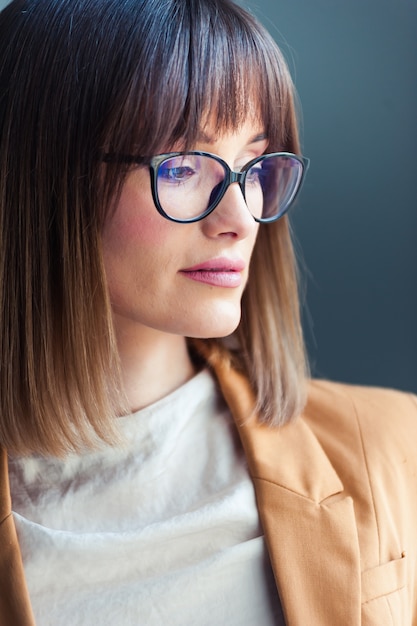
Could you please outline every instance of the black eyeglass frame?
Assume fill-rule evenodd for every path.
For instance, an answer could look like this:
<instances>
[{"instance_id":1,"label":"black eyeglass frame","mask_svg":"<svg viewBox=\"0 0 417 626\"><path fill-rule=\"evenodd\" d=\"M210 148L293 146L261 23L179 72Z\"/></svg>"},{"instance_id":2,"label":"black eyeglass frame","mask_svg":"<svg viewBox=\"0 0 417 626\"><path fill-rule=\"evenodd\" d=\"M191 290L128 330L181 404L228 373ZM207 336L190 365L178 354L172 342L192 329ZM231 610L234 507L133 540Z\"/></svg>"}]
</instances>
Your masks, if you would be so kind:
<instances>
[{"instance_id":1,"label":"black eyeglass frame","mask_svg":"<svg viewBox=\"0 0 417 626\"><path fill-rule=\"evenodd\" d=\"M246 163L240 171L234 171L220 156L204 151L180 151L157 155L149 159L141 156L127 155L120 155L108 153L104 154L102 158L104 162L120 162L129 164L148 165L150 173L152 197L156 208L162 217L177 223L192 223L200 221L213 212L221 201L230 185L237 182L246 201L244 189L246 177L249 170L260 161L273 157L283 157L295 159L301 164L301 174L297 188L283 209L276 215L266 218L256 218L251 214L255 221L261 223L268 223L275 222L286 214L293 204L300 191L311 161L306 157L287 152L278 152L263 154ZM216 199L202 214L192 218L183 219L170 216L163 208L159 200L157 185L159 168L167 160L183 155L206 156L211 158L221 164L225 172L225 176Z\"/></svg>"}]
</instances>

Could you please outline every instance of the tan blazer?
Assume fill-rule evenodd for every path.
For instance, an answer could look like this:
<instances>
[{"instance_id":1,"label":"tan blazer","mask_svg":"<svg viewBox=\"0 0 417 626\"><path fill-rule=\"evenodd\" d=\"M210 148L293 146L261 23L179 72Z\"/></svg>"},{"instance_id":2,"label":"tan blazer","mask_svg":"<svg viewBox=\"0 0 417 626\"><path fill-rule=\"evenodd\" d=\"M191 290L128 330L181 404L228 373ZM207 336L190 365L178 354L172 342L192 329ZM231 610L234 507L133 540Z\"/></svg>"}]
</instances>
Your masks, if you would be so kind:
<instances>
[{"instance_id":1,"label":"tan blazer","mask_svg":"<svg viewBox=\"0 0 417 626\"><path fill-rule=\"evenodd\" d=\"M306 410L296 421L282 428L272 428L260 425L252 415L253 397L248 381L221 359L212 358L211 362L238 427L255 487L259 511L287 625L294 626L417 626L417 402L413 396L391 391L352 387L323 382L311 382ZM0 626L33 626L34 622L26 587L20 553L12 518L7 473L7 457L3 450L0 471Z\"/></svg>"}]
</instances>

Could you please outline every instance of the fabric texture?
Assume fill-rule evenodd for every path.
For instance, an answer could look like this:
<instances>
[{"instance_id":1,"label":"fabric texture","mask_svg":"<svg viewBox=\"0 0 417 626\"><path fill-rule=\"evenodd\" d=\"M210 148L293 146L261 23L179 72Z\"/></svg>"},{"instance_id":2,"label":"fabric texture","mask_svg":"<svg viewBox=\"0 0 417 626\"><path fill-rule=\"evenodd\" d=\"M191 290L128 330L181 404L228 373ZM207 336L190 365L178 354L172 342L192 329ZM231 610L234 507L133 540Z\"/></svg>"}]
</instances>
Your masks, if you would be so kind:
<instances>
[{"instance_id":1,"label":"fabric texture","mask_svg":"<svg viewBox=\"0 0 417 626\"><path fill-rule=\"evenodd\" d=\"M416 626L417 621L417 402L413 396L393 391L362 388L317 381L310 384L307 405L302 415L292 423L281 428L272 428L260 424L253 412L253 393L245 377L231 368L229 361L214 352L209 358L224 397L233 415L245 452L255 489L258 509L271 560L287 626ZM0 481L0 566L0 624L16 626L33 626L27 589L11 516L6 456L3 450Z\"/></svg>"},{"instance_id":2,"label":"fabric texture","mask_svg":"<svg viewBox=\"0 0 417 626\"><path fill-rule=\"evenodd\" d=\"M222 624L244 626L279 624L279 602L257 512L254 490L236 428L211 374L206 369L165 398L134 414L117 420L123 445L68 456L64 460L36 456L9 459L9 472L14 514L29 592L37 623L43 626L88 626L97 623L101 625L145 626L195 626L197 615L199 625Z\"/></svg>"}]
</instances>

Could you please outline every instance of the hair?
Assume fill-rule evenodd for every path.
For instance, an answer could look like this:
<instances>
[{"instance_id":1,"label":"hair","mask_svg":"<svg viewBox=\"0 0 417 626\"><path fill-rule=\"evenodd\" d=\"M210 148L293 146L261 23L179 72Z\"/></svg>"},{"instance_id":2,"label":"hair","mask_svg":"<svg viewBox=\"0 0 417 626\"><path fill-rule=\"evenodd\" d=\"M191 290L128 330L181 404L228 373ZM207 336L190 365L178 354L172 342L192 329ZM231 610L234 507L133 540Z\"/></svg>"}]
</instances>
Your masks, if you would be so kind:
<instances>
[{"instance_id":1,"label":"hair","mask_svg":"<svg viewBox=\"0 0 417 626\"><path fill-rule=\"evenodd\" d=\"M61 455L99 440L114 441L113 419L123 404L119 362L101 250L101 233L104 221L114 207L127 170L121 163L103 164L99 156L104 152L154 155L179 142L192 147L209 112L220 131L239 128L254 106L270 141L268 149L299 153L293 84L280 51L266 30L247 12L229 0L15 0L0 13L0 412L0 443L12 452ZM228 351L222 339L202 340L208 347L217 347L229 354L252 381L262 421L283 424L299 412L303 402L306 367L299 313L296 265L286 216L273 225L261 225L251 263L249 281L242 300L242 318L236 333L239 355Z\"/></svg>"}]
</instances>

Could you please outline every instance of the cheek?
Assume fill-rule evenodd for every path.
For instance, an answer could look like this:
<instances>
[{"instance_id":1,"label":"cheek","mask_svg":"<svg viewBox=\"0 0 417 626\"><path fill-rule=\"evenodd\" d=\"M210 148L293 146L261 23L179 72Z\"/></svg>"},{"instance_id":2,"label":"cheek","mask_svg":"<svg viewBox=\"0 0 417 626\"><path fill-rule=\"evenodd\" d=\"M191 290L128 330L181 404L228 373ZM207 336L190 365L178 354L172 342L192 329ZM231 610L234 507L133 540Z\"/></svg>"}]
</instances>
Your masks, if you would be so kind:
<instances>
[{"instance_id":1,"label":"cheek","mask_svg":"<svg viewBox=\"0 0 417 626\"><path fill-rule=\"evenodd\" d=\"M103 230L103 238L104 246L114 250L116 245L120 252L134 246L162 246L168 237L169 222L159 215L154 205L152 198L147 196L144 192L140 193L126 186L122 193L116 212L109 220Z\"/></svg>"},{"instance_id":2,"label":"cheek","mask_svg":"<svg viewBox=\"0 0 417 626\"><path fill-rule=\"evenodd\" d=\"M250 254L251 257L258 237L260 225L259 223L256 223L256 227L255 227L253 235L249 238Z\"/></svg>"}]
</instances>

